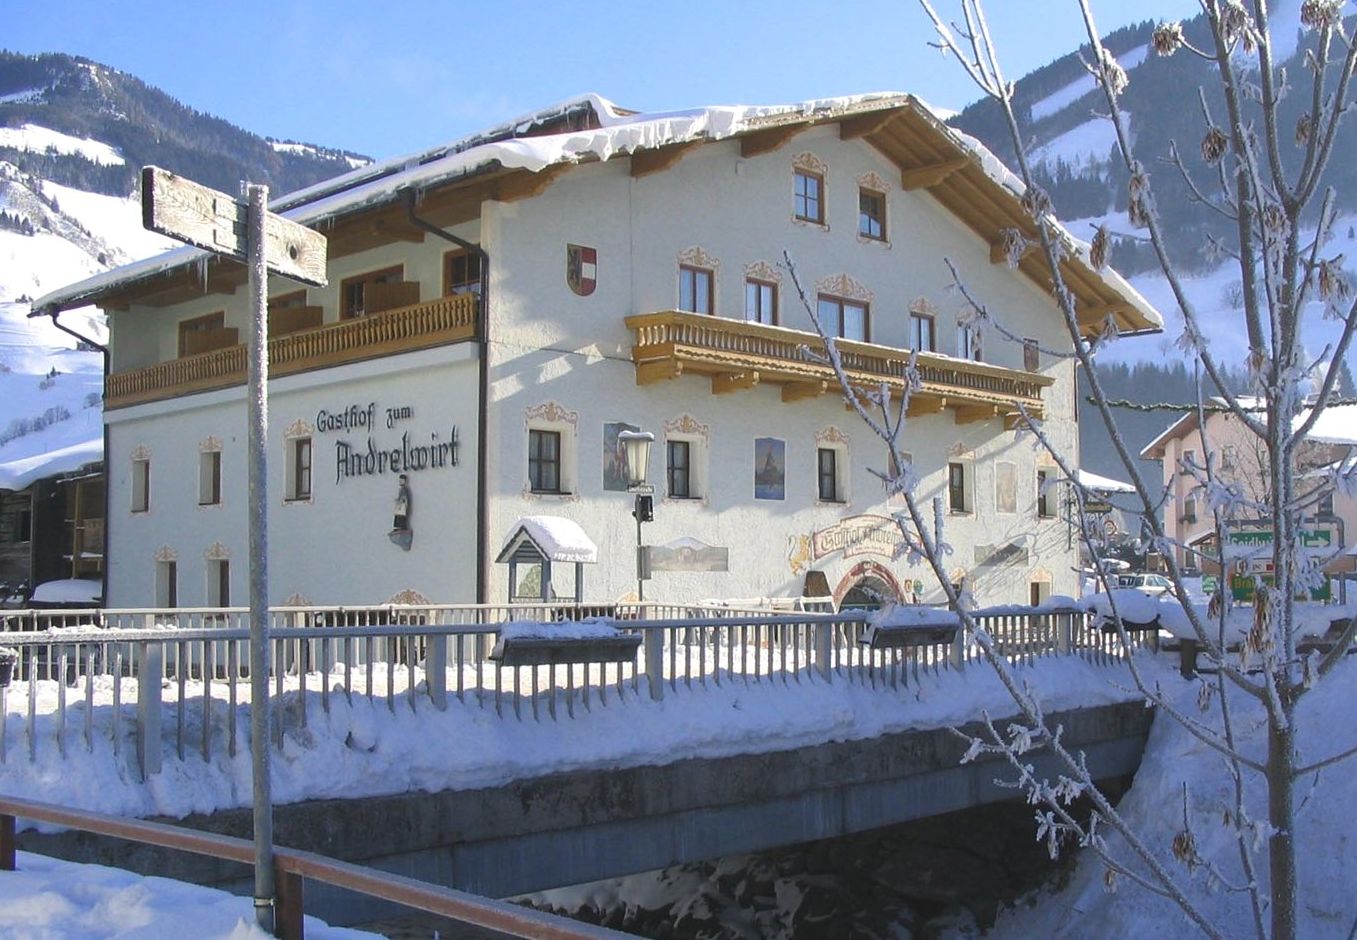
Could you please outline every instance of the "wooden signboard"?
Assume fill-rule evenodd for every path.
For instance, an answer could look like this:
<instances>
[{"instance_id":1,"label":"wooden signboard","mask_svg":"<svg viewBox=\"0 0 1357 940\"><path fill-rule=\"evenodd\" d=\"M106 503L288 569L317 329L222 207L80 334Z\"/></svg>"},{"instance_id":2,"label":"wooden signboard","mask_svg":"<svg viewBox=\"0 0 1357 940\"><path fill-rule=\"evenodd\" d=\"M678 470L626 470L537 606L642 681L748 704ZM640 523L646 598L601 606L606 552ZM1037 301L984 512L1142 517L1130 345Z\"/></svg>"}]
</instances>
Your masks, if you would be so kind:
<instances>
[{"instance_id":1,"label":"wooden signboard","mask_svg":"<svg viewBox=\"0 0 1357 940\"><path fill-rule=\"evenodd\" d=\"M247 262L247 205L241 201L155 166L145 166L142 171L143 227L211 252ZM327 243L324 235L273 213L266 213L264 222L266 262L269 272L315 286L325 286Z\"/></svg>"}]
</instances>

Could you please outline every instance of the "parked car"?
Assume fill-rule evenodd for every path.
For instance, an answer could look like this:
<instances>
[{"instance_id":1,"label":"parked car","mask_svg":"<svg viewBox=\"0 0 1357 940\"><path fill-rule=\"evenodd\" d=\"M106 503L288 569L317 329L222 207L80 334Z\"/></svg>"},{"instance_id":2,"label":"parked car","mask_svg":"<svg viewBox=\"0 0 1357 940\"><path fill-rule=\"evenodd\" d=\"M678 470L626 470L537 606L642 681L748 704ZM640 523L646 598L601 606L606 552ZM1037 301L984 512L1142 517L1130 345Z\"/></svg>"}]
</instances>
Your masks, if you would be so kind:
<instances>
[{"instance_id":1,"label":"parked car","mask_svg":"<svg viewBox=\"0 0 1357 940\"><path fill-rule=\"evenodd\" d=\"M1116 584L1118 588L1125 588L1134 589L1151 597L1157 597L1167 594L1171 595L1175 594L1172 582L1162 575L1141 572L1118 575Z\"/></svg>"}]
</instances>

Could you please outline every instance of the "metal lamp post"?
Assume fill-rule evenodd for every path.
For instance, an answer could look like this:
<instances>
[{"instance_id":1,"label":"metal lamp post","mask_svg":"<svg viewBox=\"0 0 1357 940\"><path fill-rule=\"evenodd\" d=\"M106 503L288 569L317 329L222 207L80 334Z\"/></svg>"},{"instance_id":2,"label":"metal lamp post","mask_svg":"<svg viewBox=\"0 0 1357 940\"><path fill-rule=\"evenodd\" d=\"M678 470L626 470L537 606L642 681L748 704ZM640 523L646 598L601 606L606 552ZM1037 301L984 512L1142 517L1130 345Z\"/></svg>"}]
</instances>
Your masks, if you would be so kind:
<instances>
[{"instance_id":1,"label":"metal lamp post","mask_svg":"<svg viewBox=\"0 0 1357 940\"><path fill-rule=\"evenodd\" d=\"M628 480L628 492L635 494L633 513L637 528L636 565L638 602L644 600L643 583L648 574L645 563L642 542L642 523L653 521L653 487L646 483L649 453L655 438L654 433L641 431L623 431L618 434L618 439L624 447Z\"/></svg>"}]
</instances>

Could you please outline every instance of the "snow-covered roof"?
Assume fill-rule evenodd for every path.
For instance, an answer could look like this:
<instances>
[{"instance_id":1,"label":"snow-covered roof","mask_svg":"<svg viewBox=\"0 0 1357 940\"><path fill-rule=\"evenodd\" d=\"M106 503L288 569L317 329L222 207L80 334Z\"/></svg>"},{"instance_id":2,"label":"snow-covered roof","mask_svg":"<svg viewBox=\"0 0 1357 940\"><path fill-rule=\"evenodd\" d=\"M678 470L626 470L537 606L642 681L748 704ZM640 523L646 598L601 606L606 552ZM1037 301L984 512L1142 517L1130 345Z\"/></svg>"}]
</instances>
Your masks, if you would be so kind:
<instances>
[{"instance_id":1,"label":"snow-covered roof","mask_svg":"<svg viewBox=\"0 0 1357 940\"><path fill-rule=\"evenodd\" d=\"M1085 489L1107 493L1132 493L1136 490L1133 485L1117 480L1099 475L1080 468L1076 473L1078 484Z\"/></svg>"},{"instance_id":2,"label":"snow-covered roof","mask_svg":"<svg viewBox=\"0 0 1357 940\"><path fill-rule=\"evenodd\" d=\"M1318 443L1357 446L1357 405L1352 404L1328 405L1316 421L1305 440ZM1198 416L1196 411L1189 411L1179 417L1164 430L1141 449L1141 456L1152 459L1162 459L1167 441L1182 437L1198 429ZM1236 399L1242 408L1258 412L1254 415L1260 422L1266 422L1267 416L1261 409L1266 407L1265 399L1241 396ZM1299 427L1309 417L1310 409L1303 409L1294 419L1294 426ZM1226 404L1225 399L1213 396L1210 400L1212 406L1222 407Z\"/></svg>"},{"instance_id":3,"label":"snow-covered roof","mask_svg":"<svg viewBox=\"0 0 1357 940\"><path fill-rule=\"evenodd\" d=\"M70 604L87 603L94 605L101 599L103 590L101 581L86 579L59 579L41 583L33 591L30 600L36 603L57 603Z\"/></svg>"},{"instance_id":4,"label":"snow-covered roof","mask_svg":"<svg viewBox=\"0 0 1357 940\"><path fill-rule=\"evenodd\" d=\"M594 563L598 561L598 550L596 545L576 522L561 517L542 515L519 518L509 529L509 533L497 558L497 563L504 563L525 537L531 540L548 560L558 562Z\"/></svg>"},{"instance_id":5,"label":"snow-covered roof","mask_svg":"<svg viewBox=\"0 0 1357 940\"><path fill-rule=\"evenodd\" d=\"M1307 436L1307 440L1322 443L1344 445L1357 445L1357 404L1330 405L1320 415ZM1296 420L1298 425L1308 418L1308 411L1298 416Z\"/></svg>"},{"instance_id":6,"label":"snow-covered roof","mask_svg":"<svg viewBox=\"0 0 1357 940\"><path fill-rule=\"evenodd\" d=\"M21 491L39 480L76 471L89 464L101 461L103 456L103 443L101 435L60 449L0 463L0 491L6 490Z\"/></svg>"},{"instance_id":7,"label":"snow-covered roof","mask_svg":"<svg viewBox=\"0 0 1357 940\"><path fill-rule=\"evenodd\" d=\"M677 144L718 140L796 125L879 116L883 123L905 115L912 133L924 135L937 160L963 157L969 184L963 190L933 189L933 195L955 212L966 200L1004 206L1004 216L1020 226L1027 215L1018 204L1025 187L982 143L946 125L931 108L913 96L895 91L770 106L718 106L649 114L630 112L597 95L582 96L425 152L369 165L272 202L272 210L310 227L392 203L405 196L485 174L509 171L541 172L551 167L599 160ZM1131 285L1112 270L1095 271L1086 261L1089 247L1064 231L1071 253L1065 264L1075 272L1072 288L1086 300L1095 294L1097 306L1115 305L1124 329L1162 329L1162 317ZM95 276L44 295L34 305L34 313L92 304L111 291L193 265L208 257L206 252L185 247ZM589 113L589 127L557 132L557 122L568 115ZM861 132L868 137L880 127L874 121Z\"/></svg>"}]
</instances>

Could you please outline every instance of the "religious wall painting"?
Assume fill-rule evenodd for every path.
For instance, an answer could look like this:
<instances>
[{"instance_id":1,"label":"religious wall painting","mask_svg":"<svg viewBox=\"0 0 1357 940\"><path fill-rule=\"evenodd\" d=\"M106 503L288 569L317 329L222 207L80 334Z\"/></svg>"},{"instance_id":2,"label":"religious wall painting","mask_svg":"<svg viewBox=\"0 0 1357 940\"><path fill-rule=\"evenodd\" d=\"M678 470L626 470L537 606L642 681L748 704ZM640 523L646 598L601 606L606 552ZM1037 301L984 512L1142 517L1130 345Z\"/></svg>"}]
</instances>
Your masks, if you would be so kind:
<instances>
[{"instance_id":1,"label":"religious wall painting","mask_svg":"<svg viewBox=\"0 0 1357 940\"><path fill-rule=\"evenodd\" d=\"M640 431L638 426L624 422L605 422L603 426L602 461L602 471L603 487L604 491L626 492L628 488L628 479L625 448L617 438L622 431Z\"/></svg>"},{"instance_id":2,"label":"religious wall painting","mask_svg":"<svg viewBox=\"0 0 1357 940\"><path fill-rule=\"evenodd\" d=\"M774 438L756 438L754 444L754 494L756 499L773 500L783 500L785 496L785 441Z\"/></svg>"}]
</instances>

